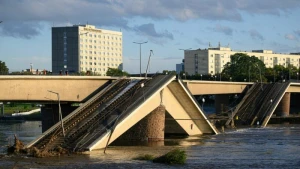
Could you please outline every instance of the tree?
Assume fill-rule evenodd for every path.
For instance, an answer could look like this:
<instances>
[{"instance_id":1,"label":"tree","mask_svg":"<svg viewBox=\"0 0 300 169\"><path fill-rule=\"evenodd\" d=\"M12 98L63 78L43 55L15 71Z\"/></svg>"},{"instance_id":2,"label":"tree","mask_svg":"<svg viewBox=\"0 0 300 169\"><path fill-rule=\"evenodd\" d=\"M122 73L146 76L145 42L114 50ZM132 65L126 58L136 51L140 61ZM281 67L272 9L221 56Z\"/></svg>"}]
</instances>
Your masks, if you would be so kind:
<instances>
[{"instance_id":1,"label":"tree","mask_svg":"<svg viewBox=\"0 0 300 169\"><path fill-rule=\"evenodd\" d=\"M6 65L5 62L0 61L0 73L1 75L5 75L9 73L9 70Z\"/></svg>"},{"instance_id":2,"label":"tree","mask_svg":"<svg viewBox=\"0 0 300 169\"><path fill-rule=\"evenodd\" d=\"M126 72L116 68L108 68L107 72L106 73L107 76L127 76L130 74Z\"/></svg>"},{"instance_id":3,"label":"tree","mask_svg":"<svg viewBox=\"0 0 300 169\"><path fill-rule=\"evenodd\" d=\"M258 82L262 81L264 82L268 80L264 77L265 69L265 64L260 60L257 57L253 56L250 57L249 55L242 53L235 53L237 54L231 55L231 62L229 62L225 65L223 70L222 73L223 74L232 78L233 81L247 81Z\"/></svg>"}]
</instances>

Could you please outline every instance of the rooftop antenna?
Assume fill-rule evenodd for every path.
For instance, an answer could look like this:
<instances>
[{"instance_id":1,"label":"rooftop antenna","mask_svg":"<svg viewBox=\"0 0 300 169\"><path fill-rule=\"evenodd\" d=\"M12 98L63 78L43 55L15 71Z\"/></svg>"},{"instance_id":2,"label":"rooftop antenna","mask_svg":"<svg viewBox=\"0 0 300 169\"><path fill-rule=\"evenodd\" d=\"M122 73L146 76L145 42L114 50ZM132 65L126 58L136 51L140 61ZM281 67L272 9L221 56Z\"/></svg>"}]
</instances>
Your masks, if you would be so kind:
<instances>
[{"instance_id":1,"label":"rooftop antenna","mask_svg":"<svg viewBox=\"0 0 300 169\"><path fill-rule=\"evenodd\" d=\"M221 46L220 41L218 45L220 48Z\"/></svg>"},{"instance_id":2,"label":"rooftop antenna","mask_svg":"<svg viewBox=\"0 0 300 169\"><path fill-rule=\"evenodd\" d=\"M209 47L211 47L211 43L209 41Z\"/></svg>"}]
</instances>

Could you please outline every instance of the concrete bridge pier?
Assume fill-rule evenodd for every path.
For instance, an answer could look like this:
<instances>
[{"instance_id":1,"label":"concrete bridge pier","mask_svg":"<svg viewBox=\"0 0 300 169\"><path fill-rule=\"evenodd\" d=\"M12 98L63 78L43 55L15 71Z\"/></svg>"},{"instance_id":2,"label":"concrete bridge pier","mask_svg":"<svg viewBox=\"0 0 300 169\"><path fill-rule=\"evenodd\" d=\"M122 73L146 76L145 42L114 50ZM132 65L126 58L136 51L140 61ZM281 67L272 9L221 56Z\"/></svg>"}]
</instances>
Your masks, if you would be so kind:
<instances>
[{"instance_id":1,"label":"concrete bridge pier","mask_svg":"<svg viewBox=\"0 0 300 169\"><path fill-rule=\"evenodd\" d=\"M283 97L279 104L278 105L275 111L277 117L278 116L283 116L281 117L289 116L290 110L290 99L291 93L286 92Z\"/></svg>"},{"instance_id":2,"label":"concrete bridge pier","mask_svg":"<svg viewBox=\"0 0 300 169\"><path fill-rule=\"evenodd\" d=\"M221 114L219 113L226 112L228 110L229 100L229 95L227 94L218 94L216 95L215 96L215 106L216 114Z\"/></svg>"},{"instance_id":3,"label":"concrete bridge pier","mask_svg":"<svg viewBox=\"0 0 300 169\"><path fill-rule=\"evenodd\" d=\"M47 130L59 121L59 108L58 104L45 104L45 106L41 107L42 123L42 132L44 132ZM61 108L62 116L63 118L69 114L77 108L77 106L71 106L71 104L61 104Z\"/></svg>"},{"instance_id":4,"label":"concrete bridge pier","mask_svg":"<svg viewBox=\"0 0 300 169\"><path fill-rule=\"evenodd\" d=\"M163 141L164 139L165 119L165 106L161 105L155 109L149 114L131 128L122 135L116 140L117 142L128 141L146 141L151 144L151 143L156 142Z\"/></svg>"}]
</instances>

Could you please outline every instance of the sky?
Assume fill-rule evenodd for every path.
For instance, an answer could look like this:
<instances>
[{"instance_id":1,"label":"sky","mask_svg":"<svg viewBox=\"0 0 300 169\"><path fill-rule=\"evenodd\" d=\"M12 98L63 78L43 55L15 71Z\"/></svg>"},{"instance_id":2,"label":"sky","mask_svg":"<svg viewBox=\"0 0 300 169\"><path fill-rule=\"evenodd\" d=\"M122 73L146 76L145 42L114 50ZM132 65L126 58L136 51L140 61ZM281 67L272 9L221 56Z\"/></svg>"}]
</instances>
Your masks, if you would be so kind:
<instances>
[{"instance_id":1,"label":"sky","mask_svg":"<svg viewBox=\"0 0 300 169\"><path fill-rule=\"evenodd\" d=\"M94 25L98 28L119 31L123 32L123 70L132 73L139 73L140 59L139 45L132 42L149 42L142 45L142 72L145 72L151 49L153 53L149 64L150 73L159 72L166 70L176 70L176 64L181 63L184 56L183 49L207 49L210 43L212 47L217 47L219 43L223 46L229 46L232 50L247 51L262 49L272 50L277 53L285 53L300 52L300 0L173 0L0 0L0 46L0 60L5 62L10 71L19 71L30 68L31 62L34 69L41 69L51 70L51 26L71 26L77 24L89 24Z\"/></svg>"}]
</instances>

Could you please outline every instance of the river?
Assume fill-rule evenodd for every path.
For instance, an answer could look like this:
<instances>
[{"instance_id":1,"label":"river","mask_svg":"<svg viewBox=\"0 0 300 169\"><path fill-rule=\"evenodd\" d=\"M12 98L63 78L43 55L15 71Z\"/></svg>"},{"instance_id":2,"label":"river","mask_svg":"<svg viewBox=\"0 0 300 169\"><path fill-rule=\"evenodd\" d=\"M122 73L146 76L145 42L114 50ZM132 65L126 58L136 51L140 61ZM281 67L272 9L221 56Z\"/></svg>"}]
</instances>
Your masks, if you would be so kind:
<instances>
[{"instance_id":1,"label":"river","mask_svg":"<svg viewBox=\"0 0 300 169\"><path fill-rule=\"evenodd\" d=\"M179 138L169 138L165 140L163 144L155 146L110 146L104 155L103 150L92 152L87 155L67 155L58 157L42 158L7 156L0 156L0 169L5 168L64 168L130 168L213 168L211 169L223 168L293 168L291 169L300 168L300 125L275 125L264 128L247 128L232 130L225 130L225 133L217 135L206 135L197 137ZM13 135L16 134L25 144L34 139L37 135L41 134L40 122L27 122L22 123L0 124L0 143L2 155L4 152L4 146L8 144L10 140L13 141ZM173 166L162 164L158 164L147 161L143 161L133 160L133 158L143 154L151 154L155 156L161 155L175 148L187 151L187 160L185 165L177 165Z\"/></svg>"}]
</instances>

